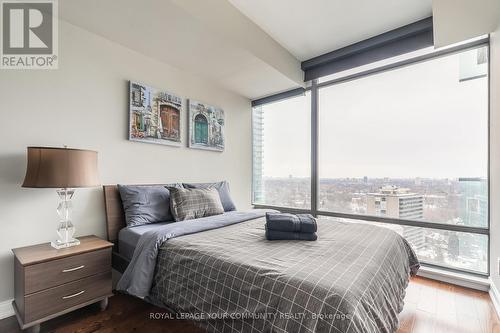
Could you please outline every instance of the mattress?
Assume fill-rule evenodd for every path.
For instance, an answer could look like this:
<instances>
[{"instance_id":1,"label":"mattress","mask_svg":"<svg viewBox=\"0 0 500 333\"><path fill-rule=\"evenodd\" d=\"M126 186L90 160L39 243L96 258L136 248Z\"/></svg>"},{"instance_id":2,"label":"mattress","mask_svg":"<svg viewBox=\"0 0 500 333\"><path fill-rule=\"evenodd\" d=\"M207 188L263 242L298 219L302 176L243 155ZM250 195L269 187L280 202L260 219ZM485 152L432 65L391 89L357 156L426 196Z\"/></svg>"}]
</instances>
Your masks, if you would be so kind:
<instances>
[{"instance_id":1,"label":"mattress","mask_svg":"<svg viewBox=\"0 0 500 333\"><path fill-rule=\"evenodd\" d=\"M157 229L162 226L173 222L163 222L161 223L154 223L131 227L127 227L120 230L118 235L119 253L127 259L130 260L132 259L136 246L141 236L148 231Z\"/></svg>"}]
</instances>

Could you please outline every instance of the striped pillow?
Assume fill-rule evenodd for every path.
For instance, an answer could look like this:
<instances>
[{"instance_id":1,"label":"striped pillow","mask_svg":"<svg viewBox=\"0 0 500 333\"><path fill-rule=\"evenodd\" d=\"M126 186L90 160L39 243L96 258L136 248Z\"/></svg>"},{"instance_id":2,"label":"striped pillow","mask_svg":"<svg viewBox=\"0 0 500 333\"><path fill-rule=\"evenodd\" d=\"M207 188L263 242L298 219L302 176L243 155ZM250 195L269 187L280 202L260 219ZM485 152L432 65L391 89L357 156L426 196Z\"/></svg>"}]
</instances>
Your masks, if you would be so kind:
<instances>
[{"instance_id":1,"label":"striped pillow","mask_svg":"<svg viewBox=\"0 0 500 333\"><path fill-rule=\"evenodd\" d=\"M170 195L171 212L174 217L175 221L181 221L221 214L225 212L220 199L219 192L214 188L205 188L189 189L173 188L169 187Z\"/></svg>"}]
</instances>

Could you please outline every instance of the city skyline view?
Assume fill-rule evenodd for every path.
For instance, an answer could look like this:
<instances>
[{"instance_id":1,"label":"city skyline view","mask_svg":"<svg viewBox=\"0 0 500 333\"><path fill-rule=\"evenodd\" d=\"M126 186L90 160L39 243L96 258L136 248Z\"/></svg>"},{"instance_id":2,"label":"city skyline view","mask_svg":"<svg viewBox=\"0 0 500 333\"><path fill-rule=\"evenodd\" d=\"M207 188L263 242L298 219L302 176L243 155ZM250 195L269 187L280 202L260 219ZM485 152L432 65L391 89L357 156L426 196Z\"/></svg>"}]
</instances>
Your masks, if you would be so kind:
<instances>
[{"instance_id":1,"label":"city skyline view","mask_svg":"<svg viewBox=\"0 0 500 333\"><path fill-rule=\"evenodd\" d=\"M425 178L376 178L364 177L360 178L328 178L319 180L318 210L365 215L378 215L369 213L367 198L384 188L391 187L404 190L412 194L417 194L422 196L423 215L417 219L429 222L487 227L488 180L483 178L436 179ZM311 186L309 177L292 177L263 177L263 183L260 189L260 200L254 201L257 203L283 207L310 209ZM467 209L483 214L473 219L463 217ZM399 216L398 217L416 220L414 218Z\"/></svg>"},{"instance_id":2,"label":"city skyline view","mask_svg":"<svg viewBox=\"0 0 500 333\"><path fill-rule=\"evenodd\" d=\"M318 209L322 211L346 213L360 216L355 219L343 219L324 216L318 217L356 223L369 223L390 229L402 235L408 240L422 260L429 263L478 272L487 272L488 238L484 235L373 222L363 220L364 215L398 218L410 220L488 228L488 199L487 180L464 178L460 180L440 179L399 179L362 177L362 178L326 179L320 180ZM263 178L260 196L255 203L282 207L310 209L310 178L274 178ZM381 205L382 189L394 186L395 190L402 189L401 198L407 202L400 201L395 205L387 202L387 206ZM375 197L379 198L378 207L370 205L369 200L376 201Z\"/></svg>"}]
</instances>

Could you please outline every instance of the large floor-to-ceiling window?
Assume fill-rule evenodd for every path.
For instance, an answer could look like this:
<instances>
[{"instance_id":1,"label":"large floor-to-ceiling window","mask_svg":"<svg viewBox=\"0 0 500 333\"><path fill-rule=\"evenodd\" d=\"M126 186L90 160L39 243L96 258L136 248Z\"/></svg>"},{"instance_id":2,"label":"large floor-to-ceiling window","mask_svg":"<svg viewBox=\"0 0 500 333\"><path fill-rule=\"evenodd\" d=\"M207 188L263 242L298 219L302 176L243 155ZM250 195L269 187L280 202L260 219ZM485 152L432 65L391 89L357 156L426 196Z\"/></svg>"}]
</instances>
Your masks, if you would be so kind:
<instances>
[{"instance_id":1,"label":"large floor-to-ceiling window","mask_svg":"<svg viewBox=\"0 0 500 333\"><path fill-rule=\"evenodd\" d=\"M253 190L253 202L257 204L293 208L311 209L311 169L310 165L311 131L310 92L298 96L259 106L253 108Z\"/></svg>"},{"instance_id":2,"label":"large floor-to-ceiling window","mask_svg":"<svg viewBox=\"0 0 500 333\"><path fill-rule=\"evenodd\" d=\"M316 215L356 222L375 223L391 228L405 237L413 246L422 262L439 266L482 274L488 273L488 206L488 116L488 45L480 45L405 64L383 71L357 76L350 80L341 80L342 74L331 80L317 80L306 94L254 107L254 204L307 210ZM317 119L317 124L311 127L311 119Z\"/></svg>"}]
</instances>

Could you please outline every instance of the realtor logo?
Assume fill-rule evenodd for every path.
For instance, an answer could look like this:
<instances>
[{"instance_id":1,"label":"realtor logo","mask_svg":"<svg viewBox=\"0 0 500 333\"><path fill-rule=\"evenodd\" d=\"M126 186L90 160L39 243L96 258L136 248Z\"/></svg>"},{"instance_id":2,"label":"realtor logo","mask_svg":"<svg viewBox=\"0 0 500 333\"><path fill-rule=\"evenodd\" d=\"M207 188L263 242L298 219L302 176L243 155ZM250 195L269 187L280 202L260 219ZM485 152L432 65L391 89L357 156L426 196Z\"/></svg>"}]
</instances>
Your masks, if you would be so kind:
<instances>
[{"instance_id":1,"label":"realtor logo","mask_svg":"<svg viewBox=\"0 0 500 333\"><path fill-rule=\"evenodd\" d=\"M1 29L1 55L0 68L5 69L57 69L58 64L57 5L57 0L39 0L25 1L1 0L1 15L2 20Z\"/></svg>"}]
</instances>

